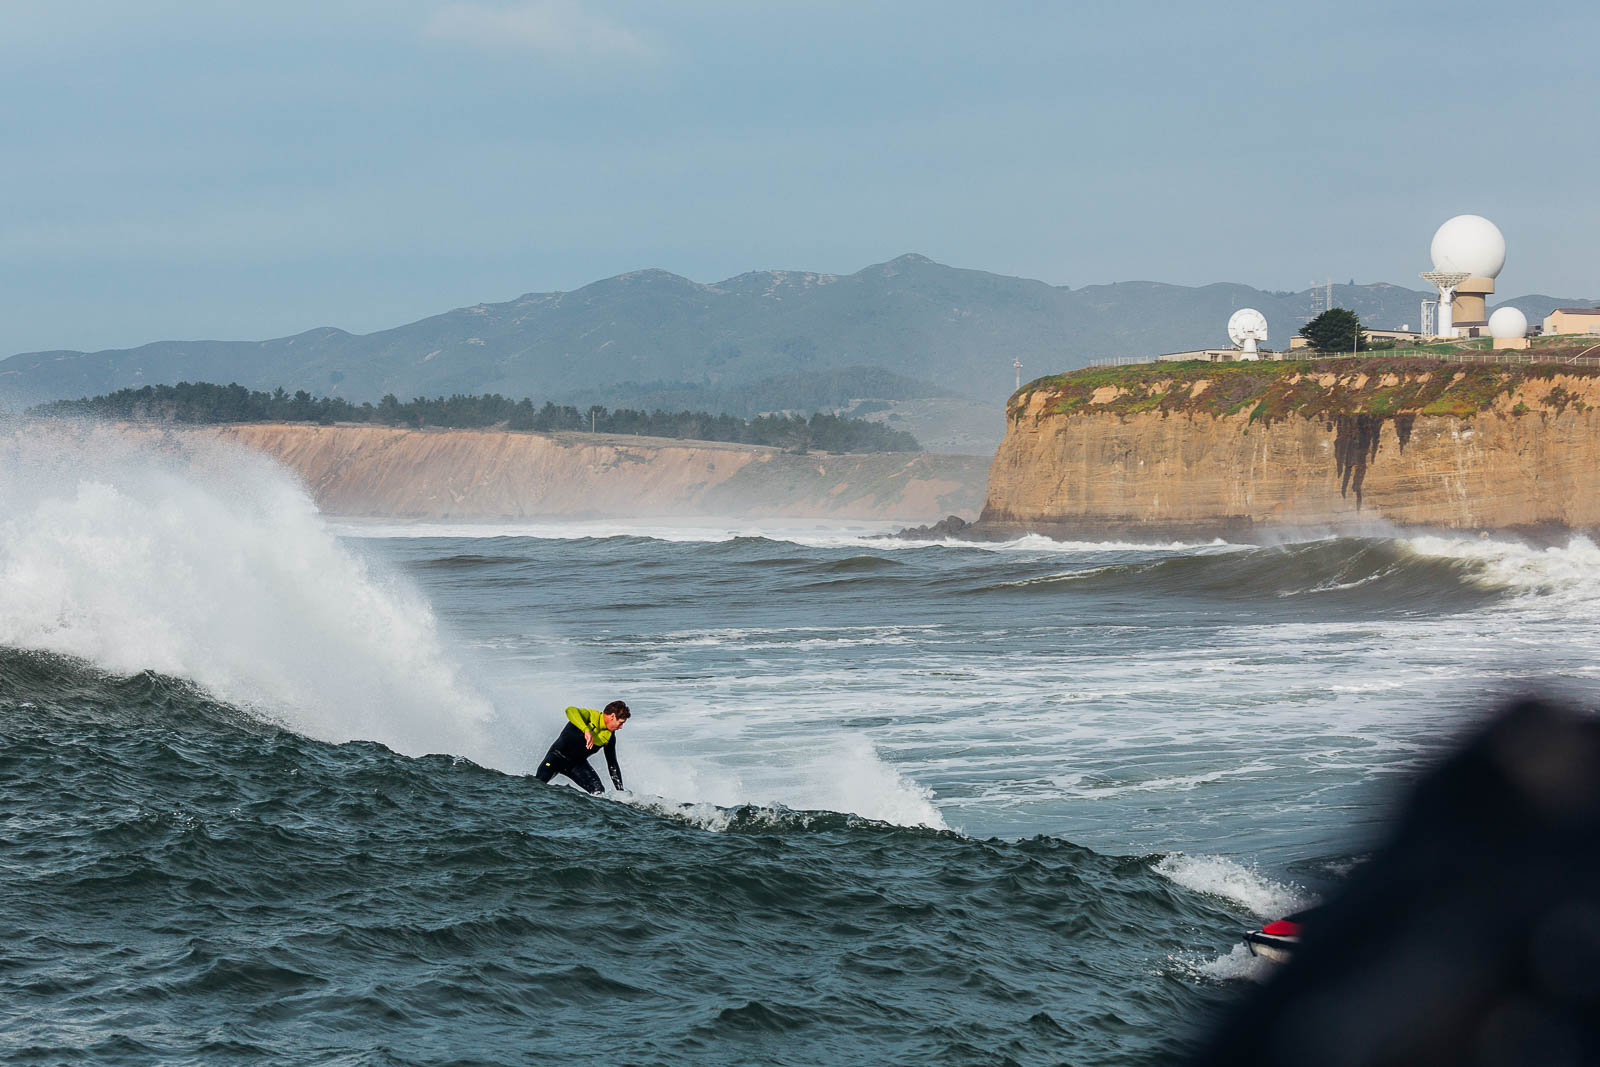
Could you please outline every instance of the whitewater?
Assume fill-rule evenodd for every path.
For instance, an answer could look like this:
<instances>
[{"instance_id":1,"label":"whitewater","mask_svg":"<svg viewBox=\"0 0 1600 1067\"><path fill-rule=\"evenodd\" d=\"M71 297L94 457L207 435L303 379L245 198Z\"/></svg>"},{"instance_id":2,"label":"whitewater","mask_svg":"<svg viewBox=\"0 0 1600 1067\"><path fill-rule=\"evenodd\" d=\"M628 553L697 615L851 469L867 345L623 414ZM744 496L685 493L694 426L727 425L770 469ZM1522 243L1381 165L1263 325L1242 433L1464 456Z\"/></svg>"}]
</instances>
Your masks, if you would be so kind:
<instances>
[{"instance_id":1,"label":"whitewater","mask_svg":"<svg viewBox=\"0 0 1600 1067\"><path fill-rule=\"evenodd\" d=\"M1535 684L1595 703L1598 548L1582 536L1540 547L1505 538L1388 532L1272 544L1015 541L988 545L884 539L885 527L778 523L405 524L322 517L303 487L263 458L221 445L133 444L111 429L0 426L0 783L0 890L17 903L0 934L17 947L0 993L27 1010L0 1021L0 1050L15 1061L53 1062L74 1050L111 1062L385 1059L395 1062L515 1061L567 1049L576 1020L604 1005L609 1023L586 1048L628 1062L1144 1062L1174 1053L1257 972L1236 946L1240 929L1330 893L1380 834L1395 794L1501 695ZM594 707L619 697L636 711L617 743L629 792L596 799L527 779L571 704Z\"/></svg>"}]
</instances>

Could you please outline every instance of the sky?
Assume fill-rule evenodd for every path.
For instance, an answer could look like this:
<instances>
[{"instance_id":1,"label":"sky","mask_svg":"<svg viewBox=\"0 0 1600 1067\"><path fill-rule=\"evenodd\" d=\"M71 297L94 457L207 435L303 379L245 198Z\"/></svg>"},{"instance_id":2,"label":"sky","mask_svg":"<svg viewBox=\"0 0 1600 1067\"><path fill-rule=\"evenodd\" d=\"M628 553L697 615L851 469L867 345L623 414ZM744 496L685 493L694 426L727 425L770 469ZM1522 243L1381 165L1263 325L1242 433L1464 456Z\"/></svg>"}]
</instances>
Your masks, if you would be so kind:
<instances>
[{"instance_id":1,"label":"sky","mask_svg":"<svg viewBox=\"0 0 1600 1067\"><path fill-rule=\"evenodd\" d=\"M1600 141L1592 133L1600 88L1600 4L1369 3L955 2L451 0L0 0L0 357L28 350L121 348L161 339L258 339L327 326L368 333L457 307L584 285L629 270L658 267L705 283L764 268L846 273L913 251L947 264L1075 286L1139 279L1194 285L1223 281L1298 291L1323 278L1421 287L1432 230L1455 213L1488 215L1510 246L1498 293L1600 298Z\"/></svg>"}]
</instances>

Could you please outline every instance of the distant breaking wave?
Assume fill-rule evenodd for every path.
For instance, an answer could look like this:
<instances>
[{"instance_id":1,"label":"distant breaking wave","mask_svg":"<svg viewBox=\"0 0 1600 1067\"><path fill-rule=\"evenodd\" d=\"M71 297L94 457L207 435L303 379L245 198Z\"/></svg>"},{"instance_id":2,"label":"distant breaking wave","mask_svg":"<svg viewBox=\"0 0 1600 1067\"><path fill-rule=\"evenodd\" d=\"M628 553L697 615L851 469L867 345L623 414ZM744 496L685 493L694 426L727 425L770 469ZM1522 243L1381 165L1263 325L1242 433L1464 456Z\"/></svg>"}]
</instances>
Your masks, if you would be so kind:
<instances>
[{"instance_id":1,"label":"distant breaking wave","mask_svg":"<svg viewBox=\"0 0 1600 1067\"><path fill-rule=\"evenodd\" d=\"M1136 591L1144 594L1237 601L1294 598L1347 603L1387 604L1399 609L1434 612L1474 609L1517 589L1517 583L1485 557L1437 550L1431 553L1406 540L1370 539L1334 539L1209 554L1179 554L1165 558L1087 568L988 586L981 591L998 594L1025 589L1057 588L1062 592Z\"/></svg>"}]
</instances>

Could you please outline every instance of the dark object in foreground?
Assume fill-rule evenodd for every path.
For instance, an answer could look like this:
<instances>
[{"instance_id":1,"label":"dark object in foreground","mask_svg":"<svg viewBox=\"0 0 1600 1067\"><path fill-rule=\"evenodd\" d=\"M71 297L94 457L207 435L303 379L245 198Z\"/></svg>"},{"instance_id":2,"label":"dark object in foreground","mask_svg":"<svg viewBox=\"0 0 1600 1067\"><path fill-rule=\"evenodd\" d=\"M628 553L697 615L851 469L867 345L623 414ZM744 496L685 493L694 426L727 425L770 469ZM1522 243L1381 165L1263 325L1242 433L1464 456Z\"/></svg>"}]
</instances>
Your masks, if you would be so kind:
<instances>
[{"instance_id":1,"label":"dark object in foreground","mask_svg":"<svg viewBox=\"0 0 1600 1067\"><path fill-rule=\"evenodd\" d=\"M1400 814L1394 834L1304 931L1291 961L1219 1026L1194 1064L1388 1065L1600 1064L1600 722L1573 709L1537 699L1515 703L1418 784Z\"/></svg>"}]
</instances>

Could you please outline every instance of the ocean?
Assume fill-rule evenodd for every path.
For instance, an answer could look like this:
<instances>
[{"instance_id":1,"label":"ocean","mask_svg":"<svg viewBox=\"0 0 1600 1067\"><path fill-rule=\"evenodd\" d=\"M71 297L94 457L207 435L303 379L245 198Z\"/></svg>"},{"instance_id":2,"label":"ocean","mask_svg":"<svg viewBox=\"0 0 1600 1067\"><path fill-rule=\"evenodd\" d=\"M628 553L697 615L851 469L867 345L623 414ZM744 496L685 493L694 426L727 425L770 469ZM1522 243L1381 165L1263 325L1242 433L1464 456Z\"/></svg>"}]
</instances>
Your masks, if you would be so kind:
<instances>
[{"instance_id":1,"label":"ocean","mask_svg":"<svg viewBox=\"0 0 1600 1067\"><path fill-rule=\"evenodd\" d=\"M0 1056L10 1063L693 1063L1138 1064L1175 1062L1264 972L1239 944L1240 932L1333 892L1374 843L1405 784L1506 693L1536 683L1594 703L1600 550L1581 536L1537 548L1503 537L1425 536L1376 528L1363 538L1306 536L1280 544L886 541L889 524L661 521L501 526L362 522L320 516L302 487L262 458L224 448L136 448L109 436L20 429L6 430L0 473ZM615 698L635 711L616 743L627 791L598 797L529 777L572 704L596 708Z\"/></svg>"}]
</instances>

